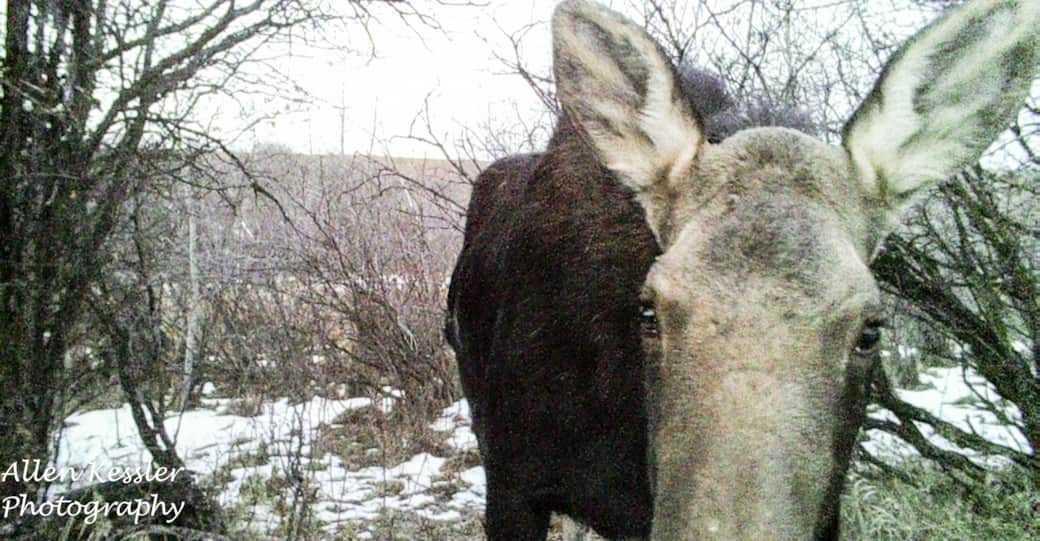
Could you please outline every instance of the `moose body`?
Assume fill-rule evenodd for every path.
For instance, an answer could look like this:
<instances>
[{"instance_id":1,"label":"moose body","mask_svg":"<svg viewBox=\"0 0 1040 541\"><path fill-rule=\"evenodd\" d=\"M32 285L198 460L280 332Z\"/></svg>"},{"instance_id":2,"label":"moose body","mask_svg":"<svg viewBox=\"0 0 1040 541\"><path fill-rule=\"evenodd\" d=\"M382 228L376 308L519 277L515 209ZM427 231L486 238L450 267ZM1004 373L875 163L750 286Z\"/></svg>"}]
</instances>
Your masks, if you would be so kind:
<instances>
[{"instance_id":1,"label":"moose body","mask_svg":"<svg viewBox=\"0 0 1040 541\"><path fill-rule=\"evenodd\" d=\"M455 351L487 475L486 531L490 540L545 539L551 512L569 515L609 538L696 539L837 539L839 497L865 407L865 392L880 338L879 293L867 265L912 194L977 159L1021 104L1037 64L1039 2L974 1L940 19L905 44L846 127L841 146L830 145L793 130L777 127L746 129L714 142L697 102L658 47L638 26L595 4L571 0L561 4L553 18L554 68L563 114L545 153L504 159L485 170L473 188L463 245L449 291L446 335Z\"/></svg>"}]
</instances>

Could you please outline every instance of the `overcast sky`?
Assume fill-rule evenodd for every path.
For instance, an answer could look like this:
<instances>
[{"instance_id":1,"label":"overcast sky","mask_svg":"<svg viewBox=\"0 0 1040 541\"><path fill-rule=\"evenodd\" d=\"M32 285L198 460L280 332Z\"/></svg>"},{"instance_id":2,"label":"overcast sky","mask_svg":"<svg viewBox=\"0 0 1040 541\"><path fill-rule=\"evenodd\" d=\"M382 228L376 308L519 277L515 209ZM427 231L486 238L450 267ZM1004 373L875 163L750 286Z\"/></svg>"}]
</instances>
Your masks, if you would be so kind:
<instances>
[{"instance_id":1,"label":"overcast sky","mask_svg":"<svg viewBox=\"0 0 1040 541\"><path fill-rule=\"evenodd\" d=\"M275 116L244 129L239 108L215 101L204 115L213 128L241 133L233 146L247 151L259 144L280 144L303 153L339 153L341 146L341 110L346 119L342 142L346 152L385 153L400 156L439 156L437 150L397 136L409 134L410 126L429 98L432 127L438 136L451 143L465 127L514 122L518 116L530 118L543 109L534 93L520 77L504 73L505 67L492 53L513 54L507 36L525 28L522 55L527 66L545 73L552 62L548 21L558 0L473 0L483 6L435 6L425 0L415 0L414 4L433 16L442 29L436 30L418 25L409 29L395 17L382 17L382 22L371 27L376 57L368 55L366 38L360 27L331 38L335 45L360 51L352 54L295 48L290 57L277 62L278 70L311 96L309 103L294 105L288 113L284 103L262 99L247 100L252 115L261 110ZM638 2L600 0L617 9L630 12ZM800 6L833 5L827 0L805 0ZM720 10L729 0L713 0L711 5Z\"/></svg>"},{"instance_id":2,"label":"overcast sky","mask_svg":"<svg viewBox=\"0 0 1040 541\"><path fill-rule=\"evenodd\" d=\"M277 62L277 69L312 96L311 102L287 107L286 103L258 98L243 101L251 108L276 115L248 128L237 105L215 100L204 113L212 128L241 133L234 146L246 151L258 144L277 143L303 153L338 153L341 147L340 104L345 104L344 146L347 152L387 152L400 156L420 156L430 153L429 147L393 137L406 134L428 96L435 131L451 140L463 126L474 126L502 116L515 116L514 104L524 111L540 108L536 96L519 77L504 75L501 63L494 60L491 50L507 48L506 35L534 22L547 22L556 0L510 1L492 0L484 7L430 7L442 29L436 30L417 25L412 30L391 17L371 27L376 57L368 54L366 39L360 29L352 36L343 36L340 45L360 50L355 53L296 48L290 57ZM528 32L524 54L537 67L544 69L550 62L548 24L539 24Z\"/></svg>"}]
</instances>

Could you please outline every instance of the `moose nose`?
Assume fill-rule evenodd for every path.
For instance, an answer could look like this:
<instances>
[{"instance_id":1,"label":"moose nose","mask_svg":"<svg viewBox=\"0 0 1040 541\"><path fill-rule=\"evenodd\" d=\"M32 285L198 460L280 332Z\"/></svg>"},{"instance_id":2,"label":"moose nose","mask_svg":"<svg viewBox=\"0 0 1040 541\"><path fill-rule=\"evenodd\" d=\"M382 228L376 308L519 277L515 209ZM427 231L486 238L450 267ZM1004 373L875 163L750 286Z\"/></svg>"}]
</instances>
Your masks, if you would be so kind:
<instances>
[{"instance_id":1,"label":"moose nose","mask_svg":"<svg viewBox=\"0 0 1040 541\"><path fill-rule=\"evenodd\" d=\"M830 466L826 441L808 441L805 436L814 423L805 386L771 370L759 368L728 371L718 375L715 388L706 395L705 411L712 411L711 420L699 428L704 439L698 457L698 470L694 477L693 497L689 500L686 532L675 538L691 540L719 540L732 541L781 539L807 540L812 538L815 514Z\"/></svg>"}]
</instances>

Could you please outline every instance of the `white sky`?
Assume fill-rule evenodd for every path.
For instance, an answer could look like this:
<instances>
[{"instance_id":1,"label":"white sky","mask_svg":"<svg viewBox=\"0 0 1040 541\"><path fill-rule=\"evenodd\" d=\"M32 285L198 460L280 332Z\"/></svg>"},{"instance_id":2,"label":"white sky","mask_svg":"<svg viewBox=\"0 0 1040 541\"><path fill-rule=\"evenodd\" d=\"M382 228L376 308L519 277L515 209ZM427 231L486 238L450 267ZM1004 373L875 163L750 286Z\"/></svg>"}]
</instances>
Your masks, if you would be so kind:
<instances>
[{"instance_id":1,"label":"white sky","mask_svg":"<svg viewBox=\"0 0 1040 541\"><path fill-rule=\"evenodd\" d=\"M346 127L343 131L345 152L441 157L435 148L399 137L407 134L429 96L433 132L447 144L457 139L464 127L474 128L486 123L496 126L517 122L518 116L529 120L543 109L535 94L520 77L509 74L493 52L509 57L513 54L507 36L525 28L522 54L525 64L537 73L547 73L552 59L548 21L558 0L473 0L485 6L432 6L424 0L415 0L415 5L428 10L444 30L438 31L418 25L413 31L391 15L372 28L376 57L366 55L368 43L359 27L337 39L335 44L364 50L351 56L341 52L294 50L292 57L280 62L278 69L314 98L306 106L295 105L295 112L284 112L285 104L256 99L247 106L260 111L279 111L275 117L245 129L235 140L235 147L246 151L260 144L277 143L302 153L338 153L341 147L340 104L345 104ZM241 107L214 103L206 114L207 121L227 135L242 131ZM632 11L637 2L599 0L621 11ZM804 5L826 4L827 0L809 0ZM712 5L721 10L727 0L716 0Z\"/></svg>"},{"instance_id":2,"label":"white sky","mask_svg":"<svg viewBox=\"0 0 1040 541\"><path fill-rule=\"evenodd\" d=\"M428 95L436 132L450 140L464 126L474 126L500 116L515 116L513 102L523 111L540 109L537 98L521 78L505 75L503 66L492 57L492 47L503 50L506 34L534 21L547 22L556 0L509 1L491 0L486 7L435 7L433 12L443 32L416 25L417 32L407 28L396 19L387 18L383 24L372 27L376 57L372 58L364 51L351 55L342 52L296 51L277 68L315 98L300 112L281 113L246 130L236 141L235 147L247 150L257 144L278 143L304 153L338 153L340 149L340 103L346 103L345 152L387 152L399 156L437 155L427 146L393 137L406 134ZM525 40L525 57L542 69L552 61L547 23L534 28ZM213 103L207 120L231 132L243 129L239 106ZM260 100L250 103L259 110L274 111L285 108L285 104ZM368 46L360 28L353 38L360 49ZM343 46L351 43L344 35Z\"/></svg>"}]
</instances>

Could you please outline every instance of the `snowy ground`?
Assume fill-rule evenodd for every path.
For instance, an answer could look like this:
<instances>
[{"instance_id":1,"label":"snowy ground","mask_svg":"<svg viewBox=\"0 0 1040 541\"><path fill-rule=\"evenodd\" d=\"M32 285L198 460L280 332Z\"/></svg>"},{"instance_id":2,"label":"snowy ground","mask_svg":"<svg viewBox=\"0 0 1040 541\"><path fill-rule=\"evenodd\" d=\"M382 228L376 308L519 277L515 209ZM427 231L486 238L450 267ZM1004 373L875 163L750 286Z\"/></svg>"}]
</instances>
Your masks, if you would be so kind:
<instances>
[{"instance_id":1,"label":"snowy ground","mask_svg":"<svg viewBox=\"0 0 1040 541\"><path fill-rule=\"evenodd\" d=\"M922 371L918 378L924 387L920 390L896 390L899 398L970 433L974 433L994 443L1022 452L1033 452L1023 433L1017 428L999 420L998 413L1014 424L1021 426L1021 415L1017 408L1009 404L995 412L984 409L981 404L985 401L997 402L997 393L982 377L971 371L964 371L959 368L933 368ZM918 454L910 446L897 438L879 430L868 431L864 446L873 455L897 460ZM973 455L939 435L927 424L917 423L918 428L934 444L943 449L960 452L979 463L991 466L999 466L1004 463L1001 459ZM868 415L880 419L899 421L891 412L873 406Z\"/></svg>"},{"instance_id":2,"label":"snowy ground","mask_svg":"<svg viewBox=\"0 0 1040 541\"><path fill-rule=\"evenodd\" d=\"M287 486L282 498L243 497L270 485L271 478L287 478L294 469L306 475L308 488L314 491L314 515L331 534L348 525L355 538L364 539L372 536L364 527L390 511L408 513L429 521L456 522L481 511L485 487L483 469L477 466L450 472L445 467L449 457L420 453L398 464L361 466L346 463L333 453L313 451L323 434L341 425L337 422L347 413L376 416L371 398L336 400L318 398L291 406L285 399L263 405L259 415L248 417L224 413L232 399L204 399L205 407L166 419L166 427L172 437L176 434L177 450L190 470L215 480L221 488L220 502L226 506L249 500L247 514L255 532L273 531L281 517L274 507L292 497L292 490ZM146 468L151 458L138 436L128 406L85 412L68 417L55 467L105 470L116 467L132 470ZM464 400L445 409L431 428L441 433L449 455L475 451L476 440L469 428L469 411ZM51 486L53 495L88 483L86 476L78 483ZM360 449L360 455L379 463L379 448ZM392 406L392 399L378 405L386 414Z\"/></svg>"},{"instance_id":3,"label":"snowy ground","mask_svg":"<svg viewBox=\"0 0 1040 541\"><path fill-rule=\"evenodd\" d=\"M327 435L348 427L345 422L361 423L393 407L393 398L374 403L369 397L337 400L318 398L297 405L283 400L263 405L258 416L230 415L233 400L212 398L203 401L205 407L166 419L167 431L176 436L177 448L188 467L220 490L222 504L244 509L254 532L272 532L284 515L284 503L292 499L292 489L272 482L275 478L288 478L291 470L303 472L314 499L313 512L326 532L348 539L373 538L376 523L389 512L407 515L431 523L456 523L473 519L482 511L485 488L484 472L474 461L476 440L470 429L469 412L465 400L445 409L431 427L442 441L437 454L423 451L397 463L383 463L378 446L351 440L350 430L340 431L341 438L331 447ZM145 468L151 459L138 437L128 407L79 413L67 419L56 467ZM928 390L899 392L905 400L1001 444L1027 451L1028 447L1020 432L999 425L993 412L981 411L970 398L976 393L991 393L971 373L965 378L959 369L930 369L921 376L929 386ZM866 445L872 451L894 458L912 455L906 446L880 432L870 432ZM75 483L52 487L53 494L75 487ZM256 497L257 492L273 491L276 497ZM366 460L345 462L341 456L356 456ZM354 449L350 454L329 451L344 447ZM929 435L947 447L953 447L936 435ZM887 411L872 411L873 416L886 417ZM1008 411L1012 419L1018 412Z\"/></svg>"}]
</instances>

